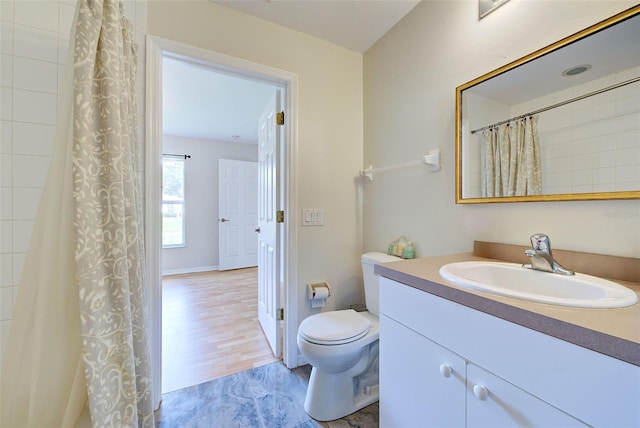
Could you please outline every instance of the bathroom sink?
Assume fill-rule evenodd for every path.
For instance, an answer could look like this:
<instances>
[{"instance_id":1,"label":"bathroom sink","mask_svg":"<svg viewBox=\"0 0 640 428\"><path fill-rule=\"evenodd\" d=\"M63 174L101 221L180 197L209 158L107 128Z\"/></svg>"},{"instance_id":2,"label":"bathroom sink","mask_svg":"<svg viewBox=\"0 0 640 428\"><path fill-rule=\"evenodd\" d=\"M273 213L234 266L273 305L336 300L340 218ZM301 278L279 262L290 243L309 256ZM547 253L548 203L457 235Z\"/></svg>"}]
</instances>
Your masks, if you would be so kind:
<instances>
[{"instance_id":1,"label":"bathroom sink","mask_svg":"<svg viewBox=\"0 0 640 428\"><path fill-rule=\"evenodd\" d=\"M523 267L519 264L496 262L485 262L472 261L452 263L442 266L439 272L443 278L457 285L498 295L506 296L523 300L555 305L588 308L619 308L634 305L638 300L637 294L633 290L611 281L588 275L578 273L568 276L528 269Z\"/></svg>"}]
</instances>

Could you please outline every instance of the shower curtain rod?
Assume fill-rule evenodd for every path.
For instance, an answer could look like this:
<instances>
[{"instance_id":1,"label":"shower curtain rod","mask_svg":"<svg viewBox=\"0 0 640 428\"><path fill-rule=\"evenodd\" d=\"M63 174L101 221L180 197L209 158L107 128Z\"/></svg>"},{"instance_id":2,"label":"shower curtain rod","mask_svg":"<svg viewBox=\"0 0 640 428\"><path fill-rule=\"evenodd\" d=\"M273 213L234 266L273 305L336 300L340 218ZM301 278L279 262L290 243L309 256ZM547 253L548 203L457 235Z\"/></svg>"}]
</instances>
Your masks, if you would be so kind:
<instances>
[{"instance_id":1,"label":"shower curtain rod","mask_svg":"<svg viewBox=\"0 0 640 428\"><path fill-rule=\"evenodd\" d=\"M600 89L574 98L567 100L518 116L476 129L471 131L472 134L519 119L530 116L565 105L577 101L615 89L627 85L640 81L640 76L629 80Z\"/></svg>"},{"instance_id":2,"label":"shower curtain rod","mask_svg":"<svg viewBox=\"0 0 640 428\"><path fill-rule=\"evenodd\" d=\"M183 154L185 155L175 154L164 154L163 152L163 156L169 157L173 157L184 158L185 160L192 157L190 156L192 155Z\"/></svg>"}]
</instances>

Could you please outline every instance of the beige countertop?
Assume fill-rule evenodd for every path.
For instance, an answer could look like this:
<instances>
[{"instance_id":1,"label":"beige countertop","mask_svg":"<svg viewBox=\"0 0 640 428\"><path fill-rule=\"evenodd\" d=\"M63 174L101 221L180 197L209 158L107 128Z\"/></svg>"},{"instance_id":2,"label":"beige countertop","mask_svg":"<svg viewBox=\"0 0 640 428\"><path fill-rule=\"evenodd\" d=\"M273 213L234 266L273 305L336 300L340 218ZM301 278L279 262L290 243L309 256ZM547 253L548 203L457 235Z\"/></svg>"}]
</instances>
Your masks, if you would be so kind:
<instances>
[{"instance_id":1,"label":"beige countertop","mask_svg":"<svg viewBox=\"0 0 640 428\"><path fill-rule=\"evenodd\" d=\"M525 301L496 295L455 285L444 279L438 273L441 266L448 263L479 260L503 261L475 256L471 253L453 255L430 257L380 264L375 266L375 272L383 276L404 284L540 332L633 364L640 367L640 303L626 308L612 309L587 309L559 306ZM616 280L615 281L633 290L640 296L640 283Z\"/></svg>"}]
</instances>

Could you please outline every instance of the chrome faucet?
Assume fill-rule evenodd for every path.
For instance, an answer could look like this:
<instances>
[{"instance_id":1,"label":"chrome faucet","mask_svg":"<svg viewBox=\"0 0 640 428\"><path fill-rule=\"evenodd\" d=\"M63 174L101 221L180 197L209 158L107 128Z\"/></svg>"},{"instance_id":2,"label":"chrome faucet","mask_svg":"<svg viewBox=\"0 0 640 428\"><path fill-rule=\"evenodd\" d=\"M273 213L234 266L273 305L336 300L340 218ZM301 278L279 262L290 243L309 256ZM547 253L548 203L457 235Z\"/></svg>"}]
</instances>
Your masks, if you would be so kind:
<instances>
[{"instance_id":1,"label":"chrome faucet","mask_svg":"<svg viewBox=\"0 0 640 428\"><path fill-rule=\"evenodd\" d=\"M549 236L542 234L535 234L530 237L532 248L525 251L525 255L531 258L531 263L522 265L523 267L535 270L560 274L565 275L574 275L574 272L563 267L555 261L551 250Z\"/></svg>"}]
</instances>

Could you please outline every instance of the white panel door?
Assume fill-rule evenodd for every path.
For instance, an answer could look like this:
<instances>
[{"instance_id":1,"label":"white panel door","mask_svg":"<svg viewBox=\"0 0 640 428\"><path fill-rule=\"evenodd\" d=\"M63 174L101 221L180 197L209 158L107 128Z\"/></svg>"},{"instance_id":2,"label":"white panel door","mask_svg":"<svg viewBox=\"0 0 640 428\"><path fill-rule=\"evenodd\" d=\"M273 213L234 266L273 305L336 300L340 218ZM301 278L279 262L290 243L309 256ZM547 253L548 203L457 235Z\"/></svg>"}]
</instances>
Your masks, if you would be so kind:
<instances>
[{"instance_id":1,"label":"white panel door","mask_svg":"<svg viewBox=\"0 0 640 428\"><path fill-rule=\"evenodd\" d=\"M257 266L258 262L257 252L258 244L256 230L258 226L258 164L254 162L220 159L219 164L219 270L226 270Z\"/></svg>"},{"instance_id":2,"label":"white panel door","mask_svg":"<svg viewBox=\"0 0 640 428\"><path fill-rule=\"evenodd\" d=\"M278 198L279 184L278 180L279 162L278 150L280 141L280 126L276 124L276 115L280 107L280 95L278 91L266 107L259 120L259 128L258 143L259 149L258 174L259 178L258 217L259 228L258 241L258 314L259 321L275 356L279 357L281 352L281 340L280 323L278 315L280 300L278 246L276 215L278 207Z\"/></svg>"}]
</instances>

